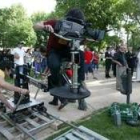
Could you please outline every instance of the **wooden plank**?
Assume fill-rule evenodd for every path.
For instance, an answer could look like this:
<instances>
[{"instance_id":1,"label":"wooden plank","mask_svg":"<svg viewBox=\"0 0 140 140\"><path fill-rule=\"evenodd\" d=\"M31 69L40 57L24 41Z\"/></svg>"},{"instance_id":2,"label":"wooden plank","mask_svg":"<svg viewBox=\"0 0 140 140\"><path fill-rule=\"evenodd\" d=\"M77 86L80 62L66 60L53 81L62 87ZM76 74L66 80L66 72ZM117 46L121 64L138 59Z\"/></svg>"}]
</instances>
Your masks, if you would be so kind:
<instances>
[{"instance_id":1,"label":"wooden plank","mask_svg":"<svg viewBox=\"0 0 140 140\"><path fill-rule=\"evenodd\" d=\"M102 140L110 140L97 133L83 126L78 127L86 132L84 133L90 134L88 135L93 136L97 139Z\"/></svg>"},{"instance_id":2,"label":"wooden plank","mask_svg":"<svg viewBox=\"0 0 140 140\"><path fill-rule=\"evenodd\" d=\"M8 131L3 127L0 126L0 133L4 136L9 140L14 140L14 136Z\"/></svg>"},{"instance_id":3,"label":"wooden plank","mask_svg":"<svg viewBox=\"0 0 140 140\"><path fill-rule=\"evenodd\" d=\"M36 138L29 133L28 134L28 130L23 127L21 127L23 126L17 123L13 123L10 119L9 121L9 117L6 115L2 115L0 116L4 119L10 124L14 126L15 126L15 128L19 130L21 132L27 135L34 140L38 140ZM16 140L14 139L7 139L10 140Z\"/></svg>"},{"instance_id":4,"label":"wooden plank","mask_svg":"<svg viewBox=\"0 0 140 140\"><path fill-rule=\"evenodd\" d=\"M46 117L38 113L33 114L46 122L50 122L52 120L50 119L49 119Z\"/></svg>"},{"instance_id":5,"label":"wooden plank","mask_svg":"<svg viewBox=\"0 0 140 140\"><path fill-rule=\"evenodd\" d=\"M66 140L68 139L69 140L80 140L80 139L76 137L71 133L70 133L66 135L65 136Z\"/></svg>"},{"instance_id":6,"label":"wooden plank","mask_svg":"<svg viewBox=\"0 0 140 140\"><path fill-rule=\"evenodd\" d=\"M50 125L56 120L48 118L47 117L43 115L38 113L39 112L35 112L33 113L34 117L32 119L31 116L25 116L24 121L20 123L15 123L11 120L10 120L8 115L7 114L1 115L3 120L6 120L4 121L3 122L4 126L2 127L6 130L5 133L2 131L4 129L1 129L0 133L8 140L16 140L18 136L18 139L22 134L23 136L23 132L26 136L27 135L33 139L35 140L37 139L33 136L35 136L34 134L38 133L39 131L43 130L48 127L50 127ZM22 133L20 134L15 132L17 132L18 131Z\"/></svg>"},{"instance_id":7,"label":"wooden plank","mask_svg":"<svg viewBox=\"0 0 140 140\"><path fill-rule=\"evenodd\" d=\"M50 121L50 122L45 123L40 125L40 126L29 130L30 133L35 134L38 132L39 132L47 128L48 127L50 127L50 124L54 123Z\"/></svg>"},{"instance_id":8,"label":"wooden plank","mask_svg":"<svg viewBox=\"0 0 140 140\"><path fill-rule=\"evenodd\" d=\"M62 137L58 139L56 140L66 140L66 138Z\"/></svg>"},{"instance_id":9,"label":"wooden plank","mask_svg":"<svg viewBox=\"0 0 140 140\"><path fill-rule=\"evenodd\" d=\"M75 131L72 131L72 134L75 135L81 139L79 140L87 140L87 137L83 135L82 134L77 132L78 131L73 130ZM93 140L94 140L94 139L93 138Z\"/></svg>"},{"instance_id":10,"label":"wooden plank","mask_svg":"<svg viewBox=\"0 0 140 140\"><path fill-rule=\"evenodd\" d=\"M35 127L39 127L41 125L39 124L33 120L29 118L24 119L29 123Z\"/></svg>"},{"instance_id":11,"label":"wooden plank","mask_svg":"<svg viewBox=\"0 0 140 140\"><path fill-rule=\"evenodd\" d=\"M97 133L83 126L78 127L81 129L79 131L78 129L76 130L74 129L70 130L56 138L53 140L61 140L62 137L62 139L63 140L63 138L66 138L64 140L76 140L74 139L78 140L76 139L81 140L110 140Z\"/></svg>"}]
</instances>

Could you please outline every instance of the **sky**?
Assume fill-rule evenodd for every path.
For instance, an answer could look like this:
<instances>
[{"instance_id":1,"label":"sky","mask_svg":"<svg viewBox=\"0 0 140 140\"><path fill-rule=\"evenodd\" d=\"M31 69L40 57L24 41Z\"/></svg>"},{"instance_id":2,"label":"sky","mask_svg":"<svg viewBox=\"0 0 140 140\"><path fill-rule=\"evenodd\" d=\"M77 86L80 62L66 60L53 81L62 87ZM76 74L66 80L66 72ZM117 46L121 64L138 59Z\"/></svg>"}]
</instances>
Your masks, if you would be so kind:
<instances>
[{"instance_id":1,"label":"sky","mask_svg":"<svg viewBox=\"0 0 140 140\"><path fill-rule=\"evenodd\" d=\"M25 9L26 10L28 15L30 15L37 12L44 12L48 13L52 12L55 8L56 2L55 0L0 0L0 8L10 7L12 4L18 4L18 3L22 4L22 5Z\"/></svg>"}]
</instances>

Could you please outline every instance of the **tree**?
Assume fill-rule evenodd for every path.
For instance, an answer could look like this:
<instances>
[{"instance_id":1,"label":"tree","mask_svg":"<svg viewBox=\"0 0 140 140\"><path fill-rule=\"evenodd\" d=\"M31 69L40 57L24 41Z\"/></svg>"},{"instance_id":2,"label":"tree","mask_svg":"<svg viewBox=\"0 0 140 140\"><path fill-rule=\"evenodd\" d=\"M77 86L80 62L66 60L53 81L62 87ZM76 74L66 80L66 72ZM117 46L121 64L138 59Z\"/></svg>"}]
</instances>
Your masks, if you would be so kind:
<instances>
[{"instance_id":1,"label":"tree","mask_svg":"<svg viewBox=\"0 0 140 140\"><path fill-rule=\"evenodd\" d=\"M84 13L87 21L91 23L93 23L92 24L91 28L96 29L101 29L106 31L107 32L109 30L120 29L120 19L123 19L122 13L119 12L119 6L123 3L122 0L85 0L56 0L57 2L56 10L54 14L53 12L53 15L58 18L63 17L64 17L65 13L70 9L74 7L77 7L81 9ZM98 46L98 51L101 48L106 46L105 44L109 43L108 40L106 40L108 37L108 33L107 33L105 38L103 42L100 42L93 45L91 46Z\"/></svg>"},{"instance_id":2,"label":"tree","mask_svg":"<svg viewBox=\"0 0 140 140\"><path fill-rule=\"evenodd\" d=\"M44 31L34 31L36 32L37 40L35 46L36 47L41 46L45 46L46 45L48 33L47 33ZM31 19L33 23L34 24L38 22L47 20L48 18L48 14L47 14L43 12L39 12L34 14L31 16Z\"/></svg>"},{"instance_id":3,"label":"tree","mask_svg":"<svg viewBox=\"0 0 140 140\"><path fill-rule=\"evenodd\" d=\"M26 44L27 45L33 45L36 41L36 36L34 31L32 27L33 26L32 21L28 17L25 12L24 8L20 5L14 5L9 8L6 8L0 9L0 23L1 29L0 27L1 38L1 42L3 47L15 47L20 41L24 41Z\"/></svg>"}]
</instances>

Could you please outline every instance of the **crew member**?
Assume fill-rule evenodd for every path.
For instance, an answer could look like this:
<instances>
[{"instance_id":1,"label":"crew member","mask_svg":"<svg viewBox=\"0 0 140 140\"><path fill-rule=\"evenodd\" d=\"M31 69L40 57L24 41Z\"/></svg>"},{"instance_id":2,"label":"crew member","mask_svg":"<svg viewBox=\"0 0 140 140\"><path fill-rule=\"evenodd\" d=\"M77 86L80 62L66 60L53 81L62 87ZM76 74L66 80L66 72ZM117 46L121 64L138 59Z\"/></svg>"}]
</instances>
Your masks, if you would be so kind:
<instances>
[{"instance_id":1,"label":"crew member","mask_svg":"<svg viewBox=\"0 0 140 140\"><path fill-rule=\"evenodd\" d=\"M69 59L69 61L71 57L70 48L68 45L69 42L68 42L57 37L53 34L55 26L57 22L57 20L50 20L48 21L43 21L36 24L34 26L35 29L44 29L48 31L52 32L49 37L48 43L47 46L47 54L48 66L50 70L52 77L53 82L55 87L58 86L60 86L60 67L63 59ZM80 84L79 88L79 92L82 92L85 88L83 82L85 80L84 69L84 53L81 51L79 51L79 59L80 57L79 63L80 67L78 70L78 80ZM75 9L72 9L66 14L65 19L68 20L82 24L81 21L85 21L84 15L82 11L78 9L74 8ZM54 97L53 101L49 102L49 104L56 105L58 105L58 98L56 97ZM59 108L60 109L64 107L67 103L66 100L61 100L61 104ZM79 105L78 109L85 110L86 108L86 104L84 107ZM79 102L82 103L84 103L84 99L83 102Z\"/></svg>"},{"instance_id":2,"label":"crew member","mask_svg":"<svg viewBox=\"0 0 140 140\"><path fill-rule=\"evenodd\" d=\"M11 72L11 67L12 67L10 62L6 61L2 61L1 63L0 61L0 89L1 87L0 92L0 98L1 102L5 104L6 106L7 107L13 111L14 109L6 99L2 93L2 89L13 91L18 92L21 94L29 94L29 91L26 89L24 89L20 88L8 83L8 82L5 81L5 78L10 76Z\"/></svg>"}]
</instances>

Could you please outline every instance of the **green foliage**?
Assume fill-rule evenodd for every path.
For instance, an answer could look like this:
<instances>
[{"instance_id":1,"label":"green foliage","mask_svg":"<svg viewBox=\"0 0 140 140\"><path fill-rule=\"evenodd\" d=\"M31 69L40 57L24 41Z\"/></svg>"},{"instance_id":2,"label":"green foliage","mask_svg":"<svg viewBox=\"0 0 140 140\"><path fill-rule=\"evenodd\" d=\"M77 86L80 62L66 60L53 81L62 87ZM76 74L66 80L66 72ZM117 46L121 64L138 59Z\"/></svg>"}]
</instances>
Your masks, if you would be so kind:
<instances>
[{"instance_id":1,"label":"green foliage","mask_svg":"<svg viewBox=\"0 0 140 140\"><path fill-rule=\"evenodd\" d=\"M139 40L140 34L139 30L140 18L140 0L56 0L57 4L55 10L55 11L48 15L48 14L42 12L33 14L31 17L28 17L24 9L21 5L14 5L9 8L6 8L0 9L0 46L5 47L14 47L19 41L23 41L28 45L42 46L46 45L47 37L49 35L42 31L35 31L34 33L33 27L32 29L33 24L43 20L52 19L60 19L64 17L68 10L75 7L82 9L88 22L92 23L92 28L95 29L102 29L106 31L107 32L105 37L103 41L94 43L88 43L88 45L92 47L90 48L95 48L96 46L96 50L98 50L102 49L107 46L118 43L120 39L117 35L117 32L119 32L121 28L124 28L127 34L128 43L136 48L139 44ZM108 31L113 30L116 34L115 36L109 38Z\"/></svg>"},{"instance_id":2,"label":"green foliage","mask_svg":"<svg viewBox=\"0 0 140 140\"><path fill-rule=\"evenodd\" d=\"M66 11L74 7L78 7L84 11L86 19L92 23L92 27L94 28L107 29L108 26L110 25L114 25L116 26L119 20L119 18L118 18L120 13L118 13L117 8L118 4L119 6L118 0L85 0L76 0L78 1L72 0L57 0L58 3L56 9L56 13L61 16L65 15Z\"/></svg>"},{"instance_id":3,"label":"green foliage","mask_svg":"<svg viewBox=\"0 0 140 140\"><path fill-rule=\"evenodd\" d=\"M139 138L138 139L139 133L139 131L137 127L131 127L123 123L121 127L120 128L116 127L110 115L109 117L108 111L104 111L106 112L100 112L98 115L98 112L96 116L96 114L92 116L92 118L88 121L83 122L82 125L83 125L104 136L110 139L111 140L138 140Z\"/></svg>"},{"instance_id":4,"label":"green foliage","mask_svg":"<svg viewBox=\"0 0 140 140\"><path fill-rule=\"evenodd\" d=\"M4 47L14 47L21 41L23 41L27 44L25 45L29 45L29 46L35 43L36 39L35 33L32 27L33 26L32 22L28 17L25 12L24 8L20 5L14 5L9 8L0 9L0 34L1 34L0 38L1 46Z\"/></svg>"},{"instance_id":5,"label":"green foliage","mask_svg":"<svg viewBox=\"0 0 140 140\"><path fill-rule=\"evenodd\" d=\"M36 33L37 40L35 46L36 47L42 46L46 46L47 38L48 34L44 31L35 31ZM33 23L34 24L38 22L47 20L48 18L48 14L47 14L43 12L38 12L40 13L36 13L31 16L31 19Z\"/></svg>"},{"instance_id":6,"label":"green foliage","mask_svg":"<svg viewBox=\"0 0 140 140\"><path fill-rule=\"evenodd\" d=\"M31 19L33 23L39 22L43 20L43 21L47 19L48 18L48 14L47 14L43 12L39 12L37 13L33 13L35 14L31 15Z\"/></svg>"},{"instance_id":7,"label":"green foliage","mask_svg":"<svg viewBox=\"0 0 140 140\"><path fill-rule=\"evenodd\" d=\"M140 0L75 0L57 0L57 4L56 11L53 15L58 18L63 17L68 10L74 7L77 7L81 8L84 13L87 20L92 23L92 28L96 28L106 30L106 31L111 30L109 29L116 31L114 32L119 32L121 28L124 28L125 29L128 36L127 38L131 37L131 34L136 31L138 30L138 23L140 23ZM118 36L117 39L113 37L108 37L110 36L106 35L105 39L100 43L93 44L92 46L96 46L98 50L99 50L107 46L112 44L112 42L118 43L120 39ZM87 45L91 45L91 42L90 44Z\"/></svg>"},{"instance_id":8,"label":"green foliage","mask_svg":"<svg viewBox=\"0 0 140 140\"><path fill-rule=\"evenodd\" d=\"M84 13L87 21L91 23L92 23L92 28L95 29L102 29L106 31L114 29L120 29L120 21L119 21L122 17L120 12L118 12L118 7L122 4L122 0L85 0L57 0L57 5L56 10L54 15L54 13L52 14L59 18L64 16L68 10L74 7L77 7L81 9ZM93 46L93 48L97 47L97 50L99 50L105 47L110 43L108 40L109 36L106 41L106 37L102 42L92 43L93 44L89 43L88 42L88 46ZM106 36L108 36L107 33ZM115 40L116 44L118 41L116 42Z\"/></svg>"},{"instance_id":9,"label":"green foliage","mask_svg":"<svg viewBox=\"0 0 140 140\"><path fill-rule=\"evenodd\" d=\"M132 46L134 50L137 50L140 46L140 31L137 33L133 33L131 37L128 42L129 46Z\"/></svg>"}]
</instances>

